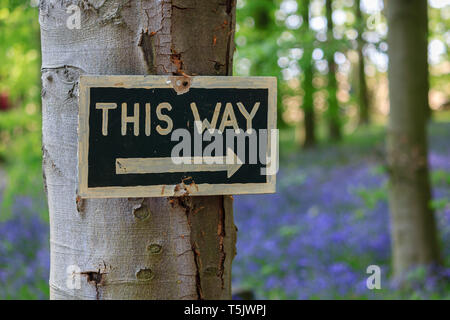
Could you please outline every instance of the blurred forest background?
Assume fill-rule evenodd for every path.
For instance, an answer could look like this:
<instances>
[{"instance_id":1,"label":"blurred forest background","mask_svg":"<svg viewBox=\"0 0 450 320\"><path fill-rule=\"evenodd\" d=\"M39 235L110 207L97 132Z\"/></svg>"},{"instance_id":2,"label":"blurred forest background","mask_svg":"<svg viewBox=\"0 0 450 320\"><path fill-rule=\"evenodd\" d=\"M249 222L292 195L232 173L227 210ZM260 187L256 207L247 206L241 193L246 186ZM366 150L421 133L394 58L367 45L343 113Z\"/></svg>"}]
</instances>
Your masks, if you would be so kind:
<instances>
[{"instance_id":1,"label":"blurred forest background","mask_svg":"<svg viewBox=\"0 0 450 320\"><path fill-rule=\"evenodd\" d=\"M386 126L389 112L387 23L385 2L381 0L237 0L236 46L234 74L242 76L278 76L278 125L280 129L281 170L278 176L277 195L235 196L235 217L238 228L238 252L233 265L233 287L252 292L256 298L283 299L321 299L450 298L450 170L450 66L448 47L450 43L450 0L428 0L428 37L429 103L431 114L428 124L428 156L432 196L429 206L435 212L442 262L438 272L431 272L425 267L411 268L405 275L407 282L398 282L393 276L391 241L391 226L388 203L388 174L385 159ZM41 105L40 46L37 1L15 0L0 0L0 299L44 299L48 297L49 252L48 215L41 170ZM369 290L366 286L368 265L379 265L382 271L381 290Z\"/></svg>"}]
</instances>

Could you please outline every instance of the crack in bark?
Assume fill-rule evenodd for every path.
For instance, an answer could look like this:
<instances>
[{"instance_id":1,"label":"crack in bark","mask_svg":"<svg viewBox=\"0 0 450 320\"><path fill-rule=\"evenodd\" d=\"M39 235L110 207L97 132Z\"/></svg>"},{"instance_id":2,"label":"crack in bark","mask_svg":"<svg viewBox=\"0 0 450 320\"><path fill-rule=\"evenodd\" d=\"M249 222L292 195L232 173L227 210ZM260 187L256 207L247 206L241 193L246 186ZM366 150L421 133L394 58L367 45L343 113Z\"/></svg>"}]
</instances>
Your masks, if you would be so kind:
<instances>
[{"instance_id":1,"label":"crack in bark","mask_svg":"<svg viewBox=\"0 0 450 320\"><path fill-rule=\"evenodd\" d=\"M97 271L88 271L82 272L79 274L84 275L87 277L87 281L95 286L96 294L96 299L99 300L99 296L100 294L99 289L98 287L102 285L104 282L104 274L106 274L107 273L102 273L100 269Z\"/></svg>"},{"instance_id":2,"label":"crack in bark","mask_svg":"<svg viewBox=\"0 0 450 320\"><path fill-rule=\"evenodd\" d=\"M235 0L227 0L226 3L226 12L230 18L230 23L227 23L230 27L229 31L227 35L227 40L226 55L225 59L226 71L226 75L231 75L232 71L230 68L233 53L229 51L231 51L231 47L234 36L233 23L233 18L232 9L235 4L234 5Z\"/></svg>"},{"instance_id":3,"label":"crack in bark","mask_svg":"<svg viewBox=\"0 0 450 320\"><path fill-rule=\"evenodd\" d=\"M78 195L76 197L76 207L79 214L83 213L85 205L85 202L86 200L82 198Z\"/></svg>"},{"instance_id":4,"label":"crack in bark","mask_svg":"<svg viewBox=\"0 0 450 320\"><path fill-rule=\"evenodd\" d=\"M192 230L190 233L191 250L193 254L196 271L195 274L196 284L196 288L197 296L198 300L204 300L203 290L201 284L201 276L200 272L201 268L200 251L199 253L198 247L196 243L192 238ZM179 197L169 198L169 201L173 207L176 205L180 206L185 211L188 223L190 230L192 226L190 218L192 214L196 214L190 197L186 196Z\"/></svg>"},{"instance_id":5,"label":"crack in bark","mask_svg":"<svg viewBox=\"0 0 450 320\"><path fill-rule=\"evenodd\" d=\"M138 46L141 47L147 67L148 74L174 74L175 68L171 62L170 46L172 33L171 19L173 10L171 1L162 0L158 5L149 1L143 1L141 8L143 13L142 18L144 22L141 26L141 34L138 41Z\"/></svg>"},{"instance_id":6,"label":"crack in bark","mask_svg":"<svg viewBox=\"0 0 450 320\"><path fill-rule=\"evenodd\" d=\"M233 6L234 6L234 1L236 0L226 0L226 12L229 16L231 14Z\"/></svg>"},{"instance_id":7,"label":"crack in bark","mask_svg":"<svg viewBox=\"0 0 450 320\"><path fill-rule=\"evenodd\" d=\"M48 196L48 190L46 178L45 170L42 170L43 182L45 194Z\"/></svg>"},{"instance_id":8,"label":"crack in bark","mask_svg":"<svg viewBox=\"0 0 450 320\"><path fill-rule=\"evenodd\" d=\"M147 30L142 30L139 38L138 45L141 48L143 56L144 56L145 64L147 67L147 73L152 74L156 73L156 70L154 62L155 60L155 43L154 38L153 36L157 33L155 32L149 32L148 28ZM148 18L148 13L147 16Z\"/></svg>"},{"instance_id":9,"label":"crack in bark","mask_svg":"<svg viewBox=\"0 0 450 320\"><path fill-rule=\"evenodd\" d=\"M225 214L224 199L222 196L221 203L221 204L219 208L219 221L218 228L217 232L219 237L219 244L220 256L219 263L218 276L220 277L221 281L221 288L224 289L224 277L226 253L224 249L224 239L226 235L225 230Z\"/></svg>"},{"instance_id":10,"label":"crack in bark","mask_svg":"<svg viewBox=\"0 0 450 320\"><path fill-rule=\"evenodd\" d=\"M196 276L195 274L196 280L196 286L198 298L200 300L204 300L202 288L201 283L200 269L201 267L200 253L197 248L197 245L194 241L192 245L192 250L194 254L194 260L196 268Z\"/></svg>"},{"instance_id":11,"label":"crack in bark","mask_svg":"<svg viewBox=\"0 0 450 320\"><path fill-rule=\"evenodd\" d=\"M175 8L181 10L195 9L197 8L187 7L181 7L177 5L173 5L172 3L172 8Z\"/></svg>"},{"instance_id":12,"label":"crack in bark","mask_svg":"<svg viewBox=\"0 0 450 320\"><path fill-rule=\"evenodd\" d=\"M81 68L76 66L64 64L59 66L53 67L47 67L41 68L41 73L43 73L47 71L53 71L57 73L59 71L64 70L63 72L64 74L67 78L70 83L71 83L77 80L80 74L82 74L87 73ZM78 73L76 74L74 76L74 73Z\"/></svg>"},{"instance_id":13,"label":"crack in bark","mask_svg":"<svg viewBox=\"0 0 450 320\"><path fill-rule=\"evenodd\" d=\"M174 64L177 69L177 73L180 74L183 72L183 62L181 59L181 53L177 53L176 51L172 49L171 51L172 51L170 58L171 62Z\"/></svg>"},{"instance_id":14,"label":"crack in bark","mask_svg":"<svg viewBox=\"0 0 450 320\"><path fill-rule=\"evenodd\" d=\"M49 162L52 168L56 174L62 177L64 176L63 172L57 167L54 161L50 155L50 154L45 146L43 145L41 149L42 149L42 165L43 167ZM44 174L45 176L45 170L43 170ZM46 178L45 181L46 183ZM47 184L46 187L47 189Z\"/></svg>"}]
</instances>

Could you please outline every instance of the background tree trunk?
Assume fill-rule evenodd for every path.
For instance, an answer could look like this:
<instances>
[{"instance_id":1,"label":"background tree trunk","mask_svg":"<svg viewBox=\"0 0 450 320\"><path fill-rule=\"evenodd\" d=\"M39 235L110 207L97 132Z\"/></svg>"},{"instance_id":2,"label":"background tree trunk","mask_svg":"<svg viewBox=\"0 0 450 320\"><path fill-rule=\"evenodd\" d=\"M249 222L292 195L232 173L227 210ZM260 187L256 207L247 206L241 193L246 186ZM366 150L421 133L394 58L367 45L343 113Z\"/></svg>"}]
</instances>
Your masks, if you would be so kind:
<instances>
[{"instance_id":1,"label":"background tree trunk","mask_svg":"<svg viewBox=\"0 0 450 320\"><path fill-rule=\"evenodd\" d=\"M40 0L40 17L42 44L43 166L50 214L51 254L50 294L52 299L222 299L231 297L231 266L235 251L236 229L233 222L232 196L128 199L100 199L84 200L77 198L77 82L80 74L156 74L231 75L234 46L235 0L105 0L76 1ZM66 10L71 3L81 7L81 28L71 30L65 25L69 15ZM71 264L80 268L81 289L69 289L66 284L68 278L67 269Z\"/></svg>"},{"instance_id":2,"label":"background tree trunk","mask_svg":"<svg viewBox=\"0 0 450 320\"><path fill-rule=\"evenodd\" d=\"M302 11L303 25L302 29L305 35L303 45L304 49L302 66L304 75L302 83L302 88L304 92L302 108L304 112L304 118L305 138L303 144L306 148L315 146L316 144L315 115L313 93L314 95L314 88L312 84L313 78L313 73L312 54L313 48L312 44L314 40L310 29L309 28L309 11L310 1L306 0L300 2L301 9Z\"/></svg>"},{"instance_id":3,"label":"background tree trunk","mask_svg":"<svg viewBox=\"0 0 450 320\"><path fill-rule=\"evenodd\" d=\"M326 50L329 52L326 52L328 65L328 86L327 84L328 97L327 101L328 101L327 117L328 123L328 132L330 140L337 141L341 139L341 127L339 111L339 103L337 99L337 91L336 68L336 64L334 60L334 53L336 50L335 46L333 46L334 38L333 32L332 9L332 0L326 0L327 33L328 39L328 44L332 46L333 50Z\"/></svg>"},{"instance_id":4,"label":"background tree trunk","mask_svg":"<svg viewBox=\"0 0 450 320\"><path fill-rule=\"evenodd\" d=\"M439 252L436 225L433 212L430 207L431 193L428 172L426 122L426 115L428 103L427 29L427 0L398 0L387 1L389 62L390 119L389 117L387 146L389 167L391 172L389 200L392 222L393 257L394 271L398 276L412 266L429 264L439 262Z\"/></svg>"},{"instance_id":5,"label":"background tree trunk","mask_svg":"<svg viewBox=\"0 0 450 320\"><path fill-rule=\"evenodd\" d=\"M363 51L364 41L362 37L362 33L364 32L365 22L364 18L363 18L360 6L360 0L356 0L355 6L356 8L356 20L358 35L357 41L358 45L357 49L358 55L358 83L357 90L358 88L357 96L359 107L359 124L368 124L370 120L369 117L369 104L367 84L365 74L365 64Z\"/></svg>"}]
</instances>

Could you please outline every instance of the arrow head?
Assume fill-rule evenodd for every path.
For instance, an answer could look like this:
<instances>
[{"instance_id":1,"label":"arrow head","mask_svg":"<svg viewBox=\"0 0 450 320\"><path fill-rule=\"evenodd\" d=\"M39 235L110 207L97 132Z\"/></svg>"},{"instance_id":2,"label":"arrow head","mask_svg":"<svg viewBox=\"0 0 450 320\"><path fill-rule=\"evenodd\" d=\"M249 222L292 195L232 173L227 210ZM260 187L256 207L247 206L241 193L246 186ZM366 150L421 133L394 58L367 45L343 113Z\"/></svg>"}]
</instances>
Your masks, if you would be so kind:
<instances>
[{"instance_id":1,"label":"arrow head","mask_svg":"<svg viewBox=\"0 0 450 320\"><path fill-rule=\"evenodd\" d=\"M227 178L231 178L240 168L243 164L243 163L234 152L231 148L227 148L227 157L226 161L227 167Z\"/></svg>"}]
</instances>

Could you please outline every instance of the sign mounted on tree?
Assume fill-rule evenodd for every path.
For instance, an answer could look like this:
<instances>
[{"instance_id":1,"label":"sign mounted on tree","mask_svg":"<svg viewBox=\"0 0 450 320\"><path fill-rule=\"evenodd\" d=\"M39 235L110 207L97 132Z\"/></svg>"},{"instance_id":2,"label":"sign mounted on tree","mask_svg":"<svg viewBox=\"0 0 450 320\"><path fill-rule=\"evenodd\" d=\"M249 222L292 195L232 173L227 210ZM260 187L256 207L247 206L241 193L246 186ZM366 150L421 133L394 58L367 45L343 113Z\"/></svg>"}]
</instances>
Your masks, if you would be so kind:
<instances>
[{"instance_id":1,"label":"sign mounted on tree","mask_svg":"<svg viewBox=\"0 0 450 320\"><path fill-rule=\"evenodd\" d=\"M276 128L276 77L202 77L154 76L81 76L79 88L79 139L78 154L79 176L79 196L87 198L146 197L197 195L268 193L275 192L275 181L278 168L278 132Z\"/></svg>"}]
</instances>

